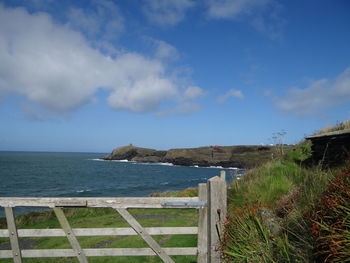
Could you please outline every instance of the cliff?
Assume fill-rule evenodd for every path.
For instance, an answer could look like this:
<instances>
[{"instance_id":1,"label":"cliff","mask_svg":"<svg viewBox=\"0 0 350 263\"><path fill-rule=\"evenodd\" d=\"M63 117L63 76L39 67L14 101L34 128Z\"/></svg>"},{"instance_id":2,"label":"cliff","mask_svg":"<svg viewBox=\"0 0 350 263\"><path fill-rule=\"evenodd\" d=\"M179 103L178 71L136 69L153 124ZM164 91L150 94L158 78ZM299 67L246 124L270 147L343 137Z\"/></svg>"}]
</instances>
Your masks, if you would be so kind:
<instances>
[{"instance_id":1,"label":"cliff","mask_svg":"<svg viewBox=\"0 0 350 263\"><path fill-rule=\"evenodd\" d=\"M160 151L153 149L143 148L130 145L117 148L112 151L112 153L102 158L105 160L124 160L140 162L163 162L172 163L176 165L209 167L210 166L234 167L241 168L251 168L262 164L271 159L276 150L274 146L208 146L196 148L171 149L167 151Z\"/></svg>"}]
</instances>

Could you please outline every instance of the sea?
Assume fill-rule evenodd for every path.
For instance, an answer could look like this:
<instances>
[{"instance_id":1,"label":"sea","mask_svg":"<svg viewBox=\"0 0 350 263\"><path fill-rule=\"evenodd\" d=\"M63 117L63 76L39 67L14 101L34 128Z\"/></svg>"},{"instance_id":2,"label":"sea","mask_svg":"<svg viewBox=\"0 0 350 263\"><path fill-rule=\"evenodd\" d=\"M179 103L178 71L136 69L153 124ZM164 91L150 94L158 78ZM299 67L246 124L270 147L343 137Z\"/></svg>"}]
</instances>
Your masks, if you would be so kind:
<instances>
[{"instance_id":1,"label":"sea","mask_svg":"<svg viewBox=\"0 0 350 263\"><path fill-rule=\"evenodd\" d=\"M147 196L155 192L159 192L183 189L190 187L195 187L200 183L206 182L209 178L219 175L223 167L210 167L206 168L178 166L166 163L143 163L129 162L125 160L117 161L106 161L99 159L107 153L80 153L34 152L0 152L0 197L132 197L138 197ZM228 182L238 177L245 171L239 169L231 168L226 170ZM18 213L27 212L31 209L17 209ZM0 217L4 212L0 210Z\"/></svg>"}]
</instances>

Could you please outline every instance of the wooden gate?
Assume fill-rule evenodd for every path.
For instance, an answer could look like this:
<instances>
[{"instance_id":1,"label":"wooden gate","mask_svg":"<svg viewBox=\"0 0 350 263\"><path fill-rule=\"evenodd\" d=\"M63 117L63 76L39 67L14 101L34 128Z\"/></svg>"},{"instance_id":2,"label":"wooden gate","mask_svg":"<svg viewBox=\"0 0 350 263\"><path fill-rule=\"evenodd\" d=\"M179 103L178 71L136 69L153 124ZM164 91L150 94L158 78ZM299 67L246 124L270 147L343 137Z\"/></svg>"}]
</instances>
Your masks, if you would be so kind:
<instances>
[{"instance_id":1,"label":"wooden gate","mask_svg":"<svg viewBox=\"0 0 350 263\"><path fill-rule=\"evenodd\" d=\"M221 171L221 175L209 179L207 183L198 184L198 197L187 197L179 198L175 197L117 198L23 198L13 197L0 198L0 207L4 207L8 229L0 230L0 237L10 238L11 250L0 250L0 258L13 258L13 263L21 263L23 258L64 257L75 257L82 263L88 263L88 257L111 256L159 256L163 262L174 262L170 256L177 255L197 255L198 263L210 262L215 263L221 261L221 254L218 247L223 231L223 226L226 216L226 190L225 171ZM182 209L195 208L199 210L198 217L198 227L159 227L145 228L128 212L127 208L175 208ZM113 208L127 221L131 228L76 228L72 229L62 209L67 207L92 208ZM13 207L48 207L53 209L62 229L16 229ZM77 239L78 236L112 236L115 235L140 235L150 248L114 248L82 249ZM56 237L66 236L73 249L21 249L19 243L19 237ZM197 247L181 247L163 248L153 239L151 235L165 235L168 234L198 234L198 240Z\"/></svg>"}]
</instances>

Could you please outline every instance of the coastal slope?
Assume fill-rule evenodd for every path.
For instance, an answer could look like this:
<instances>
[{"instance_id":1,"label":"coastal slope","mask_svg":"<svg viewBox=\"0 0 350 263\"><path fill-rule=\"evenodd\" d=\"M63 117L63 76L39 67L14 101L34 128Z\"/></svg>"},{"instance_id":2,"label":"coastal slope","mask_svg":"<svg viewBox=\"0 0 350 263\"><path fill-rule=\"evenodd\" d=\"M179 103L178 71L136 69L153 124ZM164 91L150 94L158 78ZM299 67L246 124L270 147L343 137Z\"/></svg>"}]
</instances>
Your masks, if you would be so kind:
<instances>
[{"instance_id":1,"label":"coastal slope","mask_svg":"<svg viewBox=\"0 0 350 263\"><path fill-rule=\"evenodd\" d=\"M111 154L110 154L101 158L105 160L125 160L139 162L150 162L171 163L175 165L194 166L206 167L215 166L245 168L251 168L262 164L271 159L277 150L275 146L208 146L193 148L172 149L165 151L161 151L153 149L143 148L130 145L114 149Z\"/></svg>"}]
</instances>

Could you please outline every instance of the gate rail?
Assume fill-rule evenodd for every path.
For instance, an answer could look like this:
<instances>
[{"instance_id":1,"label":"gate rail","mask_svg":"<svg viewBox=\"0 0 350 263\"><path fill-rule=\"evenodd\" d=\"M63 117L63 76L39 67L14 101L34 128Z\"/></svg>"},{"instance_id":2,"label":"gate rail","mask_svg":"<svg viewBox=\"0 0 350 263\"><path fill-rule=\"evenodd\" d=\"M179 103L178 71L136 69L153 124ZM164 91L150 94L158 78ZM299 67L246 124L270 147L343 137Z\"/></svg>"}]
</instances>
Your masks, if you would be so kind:
<instances>
[{"instance_id":1,"label":"gate rail","mask_svg":"<svg viewBox=\"0 0 350 263\"><path fill-rule=\"evenodd\" d=\"M88 263L87 257L110 256L159 256L163 262L174 262L170 255L197 255L198 263L210 262L215 263L221 261L221 254L218 247L223 233L223 224L226 218L226 189L225 172L221 170L221 176L209 179L207 183L198 184L198 197L150 197L104 198L31 198L9 197L0 197L0 207L4 207L8 229L0 229L0 237L10 238L11 250L0 250L0 258L13 258L14 263L22 263L22 258L63 257L75 257L82 263ZM199 210L198 217L198 227L142 227L128 211L129 208L160 208L185 209L194 208ZM71 228L62 208L73 208L114 208L132 228ZM62 228L58 229L17 229L13 209L18 206L25 207L48 207L53 209ZM150 248L114 248L82 249L77 239L80 236L112 236L115 235L140 235ZM20 249L19 238L28 237L61 237L66 236L73 249ZM153 239L151 235L168 235L184 234L198 234L197 247L179 247L163 248Z\"/></svg>"}]
</instances>

